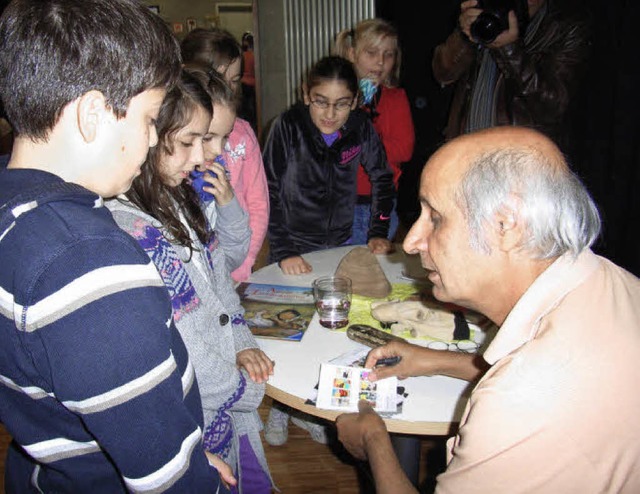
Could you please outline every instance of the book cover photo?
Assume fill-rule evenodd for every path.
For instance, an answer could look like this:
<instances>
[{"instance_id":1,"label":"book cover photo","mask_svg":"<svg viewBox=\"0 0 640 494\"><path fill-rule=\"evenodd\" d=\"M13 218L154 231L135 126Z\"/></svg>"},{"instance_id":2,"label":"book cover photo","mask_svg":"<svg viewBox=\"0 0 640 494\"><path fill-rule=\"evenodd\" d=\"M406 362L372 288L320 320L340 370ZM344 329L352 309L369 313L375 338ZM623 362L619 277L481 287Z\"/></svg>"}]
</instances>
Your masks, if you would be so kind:
<instances>
[{"instance_id":1,"label":"book cover photo","mask_svg":"<svg viewBox=\"0 0 640 494\"><path fill-rule=\"evenodd\" d=\"M315 313L312 287L302 287L244 282L239 284L237 288L241 303L245 311L245 319L252 333L257 337L281 339L291 341L300 341L309 325Z\"/></svg>"}]
</instances>

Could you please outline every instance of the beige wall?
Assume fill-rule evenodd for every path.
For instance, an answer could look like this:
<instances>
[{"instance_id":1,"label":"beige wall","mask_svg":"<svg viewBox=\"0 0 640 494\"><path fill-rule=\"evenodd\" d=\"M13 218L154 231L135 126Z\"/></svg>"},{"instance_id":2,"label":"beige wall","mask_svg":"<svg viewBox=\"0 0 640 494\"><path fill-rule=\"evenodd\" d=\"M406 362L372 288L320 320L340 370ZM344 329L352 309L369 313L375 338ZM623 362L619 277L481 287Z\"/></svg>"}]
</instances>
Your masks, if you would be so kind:
<instances>
[{"instance_id":1,"label":"beige wall","mask_svg":"<svg viewBox=\"0 0 640 494\"><path fill-rule=\"evenodd\" d=\"M287 84L285 44L284 13L282 0L255 0L257 18L256 57L257 92L259 110L259 120L258 125L261 132L259 136L263 142L265 137L264 132L272 120L288 107L286 90Z\"/></svg>"},{"instance_id":2,"label":"beige wall","mask_svg":"<svg viewBox=\"0 0 640 494\"><path fill-rule=\"evenodd\" d=\"M220 25L220 19L216 18L216 4L246 4L251 5L251 0L227 0L219 2L212 0L144 0L144 4L152 6L154 5L160 7L160 16L173 28L174 24L178 23L182 24L183 32L175 32L176 36L180 39L187 33L187 18L195 19L197 27L209 27L214 23L229 30L233 34L240 40L242 33L248 30L253 30L251 16L229 15L223 25Z\"/></svg>"}]
</instances>

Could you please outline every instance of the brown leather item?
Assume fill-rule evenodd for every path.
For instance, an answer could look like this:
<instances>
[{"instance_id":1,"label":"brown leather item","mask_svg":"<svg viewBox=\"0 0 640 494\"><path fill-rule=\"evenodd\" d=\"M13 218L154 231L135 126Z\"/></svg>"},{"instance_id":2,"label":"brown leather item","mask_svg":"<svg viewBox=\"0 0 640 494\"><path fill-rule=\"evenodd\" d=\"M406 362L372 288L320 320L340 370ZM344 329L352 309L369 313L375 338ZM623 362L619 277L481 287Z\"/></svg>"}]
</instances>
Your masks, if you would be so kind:
<instances>
[{"instance_id":1,"label":"brown leather item","mask_svg":"<svg viewBox=\"0 0 640 494\"><path fill-rule=\"evenodd\" d=\"M371 253L367 247L355 247L344 256L336 269L335 276L349 277L352 281L352 293L357 295L374 298L383 298L388 296L391 292L392 288L381 267L375 255Z\"/></svg>"}]
</instances>

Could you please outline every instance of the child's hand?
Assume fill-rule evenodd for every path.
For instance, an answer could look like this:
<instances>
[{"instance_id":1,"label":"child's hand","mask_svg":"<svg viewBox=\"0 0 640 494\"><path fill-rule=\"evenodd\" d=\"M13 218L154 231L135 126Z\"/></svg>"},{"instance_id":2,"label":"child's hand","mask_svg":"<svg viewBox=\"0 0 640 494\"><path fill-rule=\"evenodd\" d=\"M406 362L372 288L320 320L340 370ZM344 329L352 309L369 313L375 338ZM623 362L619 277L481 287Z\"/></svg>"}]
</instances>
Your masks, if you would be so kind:
<instances>
[{"instance_id":1,"label":"child's hand","mask_svg":"<svg viewBox=\"0 0 640 494\"><path fill-rule=\"evenodd\" d=\"M216 201L219 206L223 206L229 203L234 198L234 193L226 175L226 170L222 165L214 161L212 162L208 162L203 166L208 170L213 172L218 176L214 177L209 174L204 175L205 181L211 186L205 186L204 190L214 195Z\"/></svg>"},{"instance_id":2,"label":"child's hand","mask_svg":"<svg viewBox=\"0 0 640 494\"><path fill-rule=\"evenodd\" d=\"M237 353L236 363L240 367L245 369L253 381L257 383L265 383L273 373L274 362L260 349L246 349Z\"/></svg>"},{"instance_id":3,"label":"child's hand","mask_svg":"<svg viewBox=\"0 0 640 494\"><path fill-rule=\"evenodd\" d=\"M387 239L383 238L371 238L368 242L368 247L370 251L374 254L387 254L393 251L393 246L391 242Z\"/></svg>"},{"instance_id":4,"label":"child's hand","mask_svg":"<svg viewBox=\"0 0 640 494\"><path fill-rule=\"evenodd\" d=\"M218 472L222 481L228 490L229 486L237 486L237 481L233 474L232 468L226 463L218 456L212 453L205 451L205 455L206 455L210 465L212 465Z\"/></svg>"},{"instance_id":5,"label":"child's hand","mask_svg":"<svg viewBox=\"0 0 640 494\"><path fill-rule=\"evenodd\" d=\"M295 256L284 259L279 263L280 267L284 274L293 275L297 275L304 274L312 272L312 268L310 264L305 261L301 256Z\"/></svg>"}]
</instances>

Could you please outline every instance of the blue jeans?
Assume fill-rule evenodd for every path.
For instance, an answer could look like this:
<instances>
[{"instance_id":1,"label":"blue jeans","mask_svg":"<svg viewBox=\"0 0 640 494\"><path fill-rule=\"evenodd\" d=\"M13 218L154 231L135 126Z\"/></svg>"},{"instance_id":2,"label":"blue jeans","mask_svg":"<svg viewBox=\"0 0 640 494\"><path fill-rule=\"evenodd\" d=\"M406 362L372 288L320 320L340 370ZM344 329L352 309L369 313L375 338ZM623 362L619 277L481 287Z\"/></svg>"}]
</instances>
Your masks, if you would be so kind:
<instances>
[{"instance_id":1,"label":"blue jeans","mask_svg":"<svg viewBox=\"0 0 640 494\"><path fill-rule=\"evenodd\" d=\"M351 244L356 245L366 245L369 228L371 213L371 204L356 204L354 214L352 229ZM396 209L396 200L394 200L393 208L390 217L390 225L387 239L392 240L397 230L399 223L399 221Z\"/></svg>"}]
</instances>

